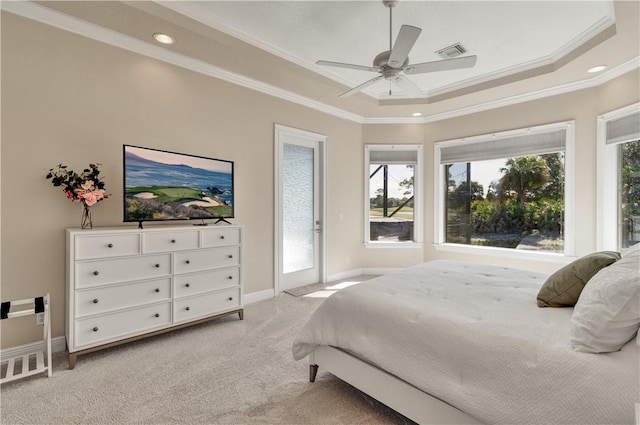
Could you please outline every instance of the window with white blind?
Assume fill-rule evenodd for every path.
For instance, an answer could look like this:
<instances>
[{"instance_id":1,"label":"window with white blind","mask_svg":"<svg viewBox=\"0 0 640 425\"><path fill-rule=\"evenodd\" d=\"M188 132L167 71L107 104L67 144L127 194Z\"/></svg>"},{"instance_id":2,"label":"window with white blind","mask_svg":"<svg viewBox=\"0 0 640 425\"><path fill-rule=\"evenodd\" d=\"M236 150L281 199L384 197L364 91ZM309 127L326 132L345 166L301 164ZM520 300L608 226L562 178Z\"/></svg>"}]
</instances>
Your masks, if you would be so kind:
<instances>
[{"instance_id":1,"label":"window with white blind","mask_svg":"<svg viewBox=\"0 0 640 425\"><path fill-rule=\"evenodd\" d=\"M421 200L422 162L422 145L365 145L365 243L370 247L378 246L395 247L414 246L422 241L422 204Z\"/></svg>"},{"instance_id":2,"label":"window with white blind","mask_svg":"<svg viewBox=\"0 0 640 425\"><path fill-rule=\"evenodd\" d=\"M598 184L597 188L598 202L598 218L597 243L598 249L619 251L640 242L640 102L598 117L598 153L597 164Z\"/></svg>"},{"instance_id":3,"label":"window with white blind","mask_svg":"<svg viewBox=\"0 0 640 425\"><path fill-rule=\"evenodd\" d=\"M565 122L436 143L435 154L436 213L435 234L436 248L461 246L477 248L481 247L510 249L514 251L573 255L573 123Z\"/></svg>"}]
</instances>

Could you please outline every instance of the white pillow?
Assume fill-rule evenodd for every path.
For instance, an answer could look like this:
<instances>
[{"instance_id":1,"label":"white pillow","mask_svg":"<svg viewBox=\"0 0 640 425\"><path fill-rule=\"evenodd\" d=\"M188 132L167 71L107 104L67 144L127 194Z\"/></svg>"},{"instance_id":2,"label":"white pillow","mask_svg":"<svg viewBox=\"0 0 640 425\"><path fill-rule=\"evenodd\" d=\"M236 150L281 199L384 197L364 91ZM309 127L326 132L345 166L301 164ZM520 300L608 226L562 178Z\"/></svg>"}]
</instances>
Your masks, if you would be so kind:
<instances>
[{"instance_id":1,"label":"white pillow","mask_svg":"<svg viewBox=\"0 0 640 425\"><path fill-rule=\"evenodd\" d=\"M633 251L628 251L622 259L601 270L588 281L581 294L575 306L571 321L571 346L575 351L593 353L611 352L620 350L624 344L631 340L636 334L640 325L640 248L633 247Z\"/></svg>"}]
</instances>

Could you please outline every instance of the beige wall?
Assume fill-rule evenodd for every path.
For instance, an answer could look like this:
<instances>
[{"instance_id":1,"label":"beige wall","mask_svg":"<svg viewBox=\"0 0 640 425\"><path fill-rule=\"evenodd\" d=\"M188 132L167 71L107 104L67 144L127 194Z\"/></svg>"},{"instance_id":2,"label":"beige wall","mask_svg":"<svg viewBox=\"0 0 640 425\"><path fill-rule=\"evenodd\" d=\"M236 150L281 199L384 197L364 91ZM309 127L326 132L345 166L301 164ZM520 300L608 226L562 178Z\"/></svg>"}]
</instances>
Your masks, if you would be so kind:
<instances>
[{"instance_id":1,"label":"beige wall","mask_svg":"<svg viewBox=\"0 0 640 425\"><path fill-rule=\"evenodd\" d=\"M360 226L361 196L353 197L353 184L361 185L361 168L343 166L345 158L360 158L361 125L353 123L158 61L9 14L2 13L2 267L1 297L6 300L30 297L51 292L53 337L64 335L65 281L65 227L79 227L81 207L66 200L60 188L54 188L44 176L51 167L61 162L78 171L92 162L101 162L105 183L112 197L93 207L94 226L122 226L122 144L132 144L236 161L236 223L245 225L245 294L273 289L273 132L276 123L328 135L329 275L353 269L360 260L352 254L360 244ZM25 321L2 324L2 348L38 340L38 330Z\"/></svg>"},{"instance_id":2,"label":"beige wall","mask_svg":"<svg viewBox=\"0 0 640 425\"><path fill-rule=\"evenodd\" d=\"M53 336L64 335L65 249L64 228L79 226L81 207L66 200L61 191L44 178L48 169L62 162L77 170L92 162L100 162L111 198L94 207L94 226L122 226L122 144L130 144L233 160L236 167L236 223L245 225L245 293L273 289L273 127L276 123L328 135L328 274L337 275L361 268L387 268L402 267L437 258L460 258L433 250L433 142L571 119L576 120L577 204L577 255L595 250L595 116L639 100L639 72L635 71L599 87L434 123L410 125L360 125L94 41L11 15L2 13L2 129L1 182L2 252L0 296L4 299L25 298L48 292L52 294ZM366 249L363 244L363 145L369 143L424 143L425 249ZM27 319L2 326L2 348L37 340L39 331ZM471 256L465 259L553 271L558 263L542 264L489 257Z\"/></svg>"},{"instance_id":3,"label":"beige wall","mask_svg":"<svg viewBox=\"0 0 640 425\"><path fill-rule=\"evenodd\" d=\"M596 87L459 117L425 124L419 129L414 126L390 125L366 125L363 131L363 143L385 143L393 141L399 143L415 143L421 136L424 144L425 204L424 261L439 259L461 259L461 254L439 251L434 248L434 166L433 162L435 142L570 120L575 120L576 168L576 188L575 192L576 224L575 254L579 256L596 250L596 121L598 115L637 102L640 98L640 71L636 70ZM521 260L499 256L481 255L464 255L465 260L476 262L485 262L546 272L553 272L560 266L558 262ZM389 258L386 253L395 254L393 250L376 250L376 256L370 255L364 264L370 264L373 258ZM406 257L406 262L412 261Z\"/></svg>"}]
</instances>

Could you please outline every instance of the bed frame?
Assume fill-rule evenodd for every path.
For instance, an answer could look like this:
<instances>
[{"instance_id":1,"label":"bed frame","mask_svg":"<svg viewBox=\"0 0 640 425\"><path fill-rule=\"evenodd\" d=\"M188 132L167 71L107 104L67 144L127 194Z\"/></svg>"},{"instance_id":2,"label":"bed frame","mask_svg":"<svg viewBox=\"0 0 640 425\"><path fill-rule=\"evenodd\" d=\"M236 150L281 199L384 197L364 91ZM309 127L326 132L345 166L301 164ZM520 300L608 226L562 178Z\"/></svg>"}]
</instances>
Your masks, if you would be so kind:
<instances>
[{"instance_id":1,"label":"bed frame","mask_svg":"<svg viewBox=\"0 0 640 425\"><path fill-rule=\"evenodd\" d=\"M310 363L310 382L314 382L319 366L339 378L355 387L410 419L420 424L481 424L483 423L439 399L428 394L406 382L339 349L328 346L319 346L309 355Z\"/></svg>"}]
</instances>

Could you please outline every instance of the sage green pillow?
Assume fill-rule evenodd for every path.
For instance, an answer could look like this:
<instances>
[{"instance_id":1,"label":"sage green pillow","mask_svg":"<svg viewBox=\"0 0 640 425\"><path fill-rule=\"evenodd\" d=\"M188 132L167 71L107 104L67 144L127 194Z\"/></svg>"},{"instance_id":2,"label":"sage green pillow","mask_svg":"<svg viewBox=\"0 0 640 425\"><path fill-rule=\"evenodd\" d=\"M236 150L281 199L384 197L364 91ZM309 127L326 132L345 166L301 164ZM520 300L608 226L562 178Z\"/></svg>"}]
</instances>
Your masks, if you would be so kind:
<instances>
[{"instance_id":1,"label":"sage green pillow","mask_svg":"<svg viewBox=\"0 0 640 425\"><path fill-rule=\"evenodd\" d=\"M537 303L539 307L570 307L575 305L584 287L591 278L600 270L612 264L621 258L619 252L607 251L602 251L583 256L563 267L551 275L545 282L541 288L537 296Z\"/></svg>"}]
</instances>

